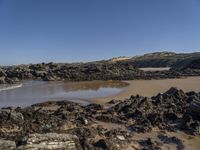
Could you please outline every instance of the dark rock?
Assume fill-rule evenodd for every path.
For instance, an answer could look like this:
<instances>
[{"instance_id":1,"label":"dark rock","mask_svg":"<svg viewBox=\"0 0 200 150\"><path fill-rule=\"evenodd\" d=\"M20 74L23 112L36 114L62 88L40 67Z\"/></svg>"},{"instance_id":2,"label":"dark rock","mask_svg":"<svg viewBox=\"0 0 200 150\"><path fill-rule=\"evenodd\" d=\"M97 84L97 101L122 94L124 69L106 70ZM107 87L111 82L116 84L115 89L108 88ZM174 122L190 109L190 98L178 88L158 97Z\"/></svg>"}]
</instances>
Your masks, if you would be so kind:
<instances>
[{"instance_id":1,"label":"dark rock","mask_svg":"<svg viewBox=\"0 0 200 150\"><path fill-rule=\"evenodd\" d=\"M112 149L110 143L108 141L104 139L101 139L95 143L94 146L102 149L103 150L108 150Z\"/></svg>"},{"instance_id":2,"label":"dark rock","mask_svg":"<svg viewBox=\"0 0 200 150\"><path fill-rule=\"evenodd\" d=\"M140 143L142 145L142 149L145 150L161 150L161 148L159 144L155 142L154 142L149 138L146 140L141 140Z\"/></svg>"},{"instance_id":3,"label":"dark rock","mask_svg":"<svg viewBox=\"0 0 200 150\"><path fill-rule=\"evenodd\" d=\"M99 104L90 104L86 106L85 109L89 111L94 110L96 111L104 109L103 108L103 106Z\"/></svg>"},{"instance_id":4,"label":"dark rock","mask_svg":"<svg viewBox=\"0 0 200 150\"><path fill-rule=\"evenodd\" d=\"M168 120L171 121L176 121L178 118L177 114L172 112L165 112L163 118L164 116L164 119L168 121Z\"/></svg>"},{"instance_id":5,"label":"dark rock","mask_svg":"<svg viewBox=\"0 0 200 150\"><path fill-rule=\"evenodd\" d=\"M46 75L43 79L43 81L56 81L56 78L52 76L47 75L47 77Z\"/></svg>"},{"instance_id":6,"label":"dark rock","mask_svg":"<svg viewBox=\"0 0 200 150\"><path fill-rule=\"evenodd\" d=\"M97 128L88 127L90 128L83 127L79 127L81 128L74 128L74 129L69 132L71 132L76 135L80 138L84 138L85 137L90 138L94 138L97 134L98 133L96 129Z\"/></svg>"},{"instance_id":7,"label":"dark rock","mask_svg":"<svg viewBox=\"0 0 200 150\"><path fill-rule=\"evenodd\" d=\"M88 138L84 138L86 137L80 139L80 144L83 150L94 150L94 146L89 142Z\"/></svg>"},{"instance_id":8,"label":"dark rock","mask_svg":"<svg viewBox=\"0 0 200 150\"><path fill-rule=\"evenodd\" d=\"M14 84L15 82L13 79L7 78L5 80L7 84Z\"/></svg>"},{"instance_id":9,"label":"dark rock","mask_svg":"<svg viewBox=\"0 0 200 150\"><path fill-rule=\"evenodd\" d=\"M87 125L88 125L88 120L84 117L80 116L80 118L79 116L77 120L79 120L82 124Z\"/></svg>"},{"instance_id":10,"label":"dark rock","mask_svg":"<svg viewBox=\"0 0 200 150\"><path fill-rule=\"evenodd\" d=\"M198 99L191 102L187 110L187 114L188 113L194 118L200 121L200 100L198 97Z\"/></svg>"},{"instance_id":11,"label":"dark rock","mask_svg":"<svg viewBox=\"0 0 200 150\"><path fill-rule=\"evenodd\" d=\"M108 104L116 104L120 102L120 100L112 100L107 103Z\"/></svg>"},{"instance_id":12,"label":"dark rock","mask_svg":"<svg viewBox=\"0 0 200 150\"><path fill-rule=\"evenodd\" d=\"M169 137L164 135L158 135L158 138L165 143L170 144L176 144L177 146L177 150L183 150L184 148L183 141L178 138L174 136L173 137Z\"/></svg>"},{"instance_id":13,"label":"dark rock","mask_svg":"<svg viewBox=\"0 0 200 150\"><path fill-rule=\"evenodd\" d=\"M1 109L0 112L0 122L2 123L6 121L9 121L13 123L15 122L16 123L20 123L18 124L23 123L24 119L23 115L21 114L23 113L17 112L13 109L12 108L10 109Z\"/></svg>"},{"instance_id":14,"label":"dark rock","mask_svg":"<svg viewBox=\"0 0 200 150\"><path fill-rule=\"evenodd\" d=\"M153 126L159 126L163 123L163 119L162 114L156 113L150 113L150 115L149 113L147 117L148 119L151 123Z\"/></svg>"}]
</instances>

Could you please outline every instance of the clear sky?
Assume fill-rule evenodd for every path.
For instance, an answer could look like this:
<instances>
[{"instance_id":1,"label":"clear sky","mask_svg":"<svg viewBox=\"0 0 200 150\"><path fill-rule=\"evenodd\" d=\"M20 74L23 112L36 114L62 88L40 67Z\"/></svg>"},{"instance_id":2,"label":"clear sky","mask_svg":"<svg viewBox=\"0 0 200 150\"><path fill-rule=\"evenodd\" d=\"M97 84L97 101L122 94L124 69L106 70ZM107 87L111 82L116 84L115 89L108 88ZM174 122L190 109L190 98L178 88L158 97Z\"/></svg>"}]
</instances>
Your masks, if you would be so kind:
<instances>
[{"instance_id":1,"label":"clear sky","mask_svg":"<svg viewBox=\"0 0 200 150\"><path fill-rule=\"evenodd\" d=\"M61 62L84 61L98 60L110 58L116 56L130 56L163 50L181 52L191 52L200 50L200 0L0 0L0 65L6 65L26 63L48 62L52 61Z\"/></svg>"}]
</instances>

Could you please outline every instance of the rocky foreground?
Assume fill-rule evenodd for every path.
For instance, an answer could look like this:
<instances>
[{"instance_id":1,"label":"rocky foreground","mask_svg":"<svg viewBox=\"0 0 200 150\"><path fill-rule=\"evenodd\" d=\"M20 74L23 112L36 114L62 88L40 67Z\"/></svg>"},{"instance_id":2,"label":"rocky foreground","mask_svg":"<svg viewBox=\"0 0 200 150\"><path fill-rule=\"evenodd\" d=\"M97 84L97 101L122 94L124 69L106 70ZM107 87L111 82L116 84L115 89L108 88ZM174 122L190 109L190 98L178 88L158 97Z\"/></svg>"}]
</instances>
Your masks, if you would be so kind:
<instances>
[{"instance_id":1,"label":"rocky foreground","mask_svg":"<svg viewBox=\"0 0 200 150\"><path fill-rule=\"evenodd\" d=\"M168 132L174 133L181 132L187 135L198 137L200 132L200 93L190 92L186 93L175 88L171 88L166 92L150 98L144 97L137 95L123 101L116 100L112 100L103 106L98 104L91 104L84 106L74 103L65 101L49 102L37 104L24 108L2 108L0 111L0 149L4 150L11 149L23 150L26 149L59 149L82 150L109 150L134 149L157 150L162 149L168 145L173 144L177 150L186 148L184 141L179 137L166 134ZM136 135L139 134L144 134L153 132L156 128L159 133L157 136L158 141L151 138L153 137L138 139Z\"/></svg>"}]
</instances>

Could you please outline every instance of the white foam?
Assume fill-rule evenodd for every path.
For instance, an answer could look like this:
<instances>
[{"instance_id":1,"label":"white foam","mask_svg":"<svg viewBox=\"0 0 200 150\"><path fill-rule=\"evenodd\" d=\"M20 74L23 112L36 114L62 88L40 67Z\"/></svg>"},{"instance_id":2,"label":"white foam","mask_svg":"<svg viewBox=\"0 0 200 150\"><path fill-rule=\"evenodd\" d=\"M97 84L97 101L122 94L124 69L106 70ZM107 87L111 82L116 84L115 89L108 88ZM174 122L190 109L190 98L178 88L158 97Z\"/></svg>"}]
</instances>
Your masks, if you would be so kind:
<instances>
[{"instance_id":1,"label":"white foam","mask_svg":"<svg viewBox=\"0 0 200 150\"><path fill-rule=\"evenodd\" d=\"M0 85L0 93L2 91L14 89L19 88L23 86L22 82L21 84L14 84L12 85L8 84L4 84Z\"/></svg>"}]
</instances>

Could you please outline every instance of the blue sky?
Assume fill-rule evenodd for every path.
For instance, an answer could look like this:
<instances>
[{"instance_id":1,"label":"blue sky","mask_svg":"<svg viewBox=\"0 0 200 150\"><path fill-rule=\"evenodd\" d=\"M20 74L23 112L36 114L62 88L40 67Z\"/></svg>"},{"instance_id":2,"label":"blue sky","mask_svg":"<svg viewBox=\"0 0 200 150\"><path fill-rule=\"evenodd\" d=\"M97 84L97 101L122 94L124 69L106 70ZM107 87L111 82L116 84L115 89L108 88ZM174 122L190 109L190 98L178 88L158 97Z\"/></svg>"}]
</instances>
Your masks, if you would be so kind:
<instances>
[{"instance_id":1,"label":"blue sky","mask_svg":"<svg viewBox=\"0 0 200 150\"><path fill-rule=\"evenodd\" d=\"M61 62L84 61L88 61L105 59L117 56L132 56L151 52L167 50L167 51L186 52L200 51L200 0L0 0L0 65L6 65L26 63L48 62L52 61Z\"/></svg>"}]
</instances>

